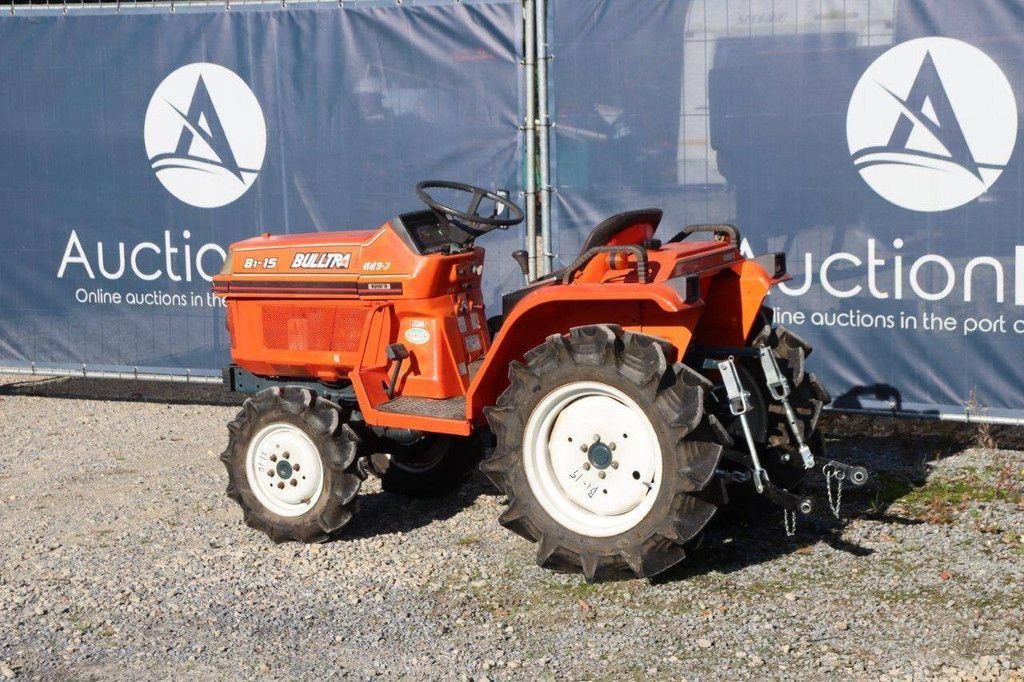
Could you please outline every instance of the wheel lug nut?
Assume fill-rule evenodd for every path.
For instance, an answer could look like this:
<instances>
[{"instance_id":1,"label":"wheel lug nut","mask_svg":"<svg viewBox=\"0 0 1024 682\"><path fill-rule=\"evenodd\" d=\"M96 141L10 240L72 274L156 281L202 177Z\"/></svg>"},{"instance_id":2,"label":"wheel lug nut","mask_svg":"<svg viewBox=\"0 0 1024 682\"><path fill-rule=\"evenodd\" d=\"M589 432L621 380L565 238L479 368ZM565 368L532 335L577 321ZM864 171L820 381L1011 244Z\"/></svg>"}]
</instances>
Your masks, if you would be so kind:
<instances>
[{"instance_id":1,"label":"wheel lug nut","mask_svg":"<svg viewBox=\"0 0 1024 682\"><path fill-rule=\"evenodd\" d=\"M591 466L589 462L584 462L583 465L582 464L584 470L590 470Z\"/></svg>"},{"instance_id":2,"label":"wheel lug nut","mask_svg":"<svg viewBox=\"0 0 1024 682\"><path fill-rule=\"evenodd\" d=\"M584 444L580 446L580 450L583 452L587 452L588 450L588 446Z\"/></svg>"},{"instance_id":3,"label":"wheel lug nut","mask_svg":"<svg viewBox=\"0 0 1024 682\"><path fill-rule=\"evenodd\" d=\"M271 454L270 456L270 460L271 462L275 462L277 461L277 457L276 454Z\"/></svg>"},{"instance_id":4,"label":"wheel lug nut","mask_svg":"<svg viewBox=\"0 0 1024 682\"><path fill-rule=\"evenodd\" d=\"M300 469L300 464L297 463L293 465L293 470L295 471L299 471Z\"/></svg>"},{"instance_id":5,"label":"wheel lug nut","mask_svg":"<svg viewBox=\"0 0 1024 682\"><path fill-rule=\"evenodd\" d=\"M286 486L285 485L284 481L279 481L277 485L278 489L282 489Z\"/></svg>"},{"instance_id":6,"label":"wheel lug nut","mask_svg":"<svg viewBox=\"0 0 1024 682\"><path fill-rule=\"evenodd\" d=\"M295 486L297 486L297 479L294 479L294 478L290 481L290 485L294 487Z\"/></svg>"},{"instance_id":7,"label":"wheel lug nut","mask_svg":"<svg viewBox=\"0 0 1024 682\"><path fill-rule=\"evenodd\" d=\"M273 469L269 469L267 470L267 474L269 477L273 477L275 472L274 471Z\"/></svg>"},{"instance_id":8,"label":"wheel lug nut","mask_svg":"<svg viewBox=\"0 0 1024 682\"><path fill-rule=\"evenodd\" d=\"M602 441L601 440L601 438L599 434L594 434L593 439L594 443Z\"/></svg>"},{"instance_id":9,"label":"wheel lug nut","mask_svg":"<svg viewBox=\"0 0 1024 682\"><path fill-rule=\"evenodd\" d=\"M618 462L613 460L611 464L611 466L613 469L617 469L619 465L619 463Z\"/></svg>"},{"instance_id":10,"label":"wheel lug nut","mask_svg":"<svg viewBox=\"0 0 1024 682\"><path fill-rule=\"evenodd\" d=\"M608 444L609 449L613 451L616 449L616 444L613 442L612 442Z\"/></svg>"},{"instance_id":11,"label":"wheel lug nut","mask_svg":"<svg viewBox=\"0 0 1024 682\"><path fill-rule=\"evenodd\" d=\"M283 455L284 459L286 459L286 460L290 458L290 453L288 452L284 452Z\"/></svg>"},{"instance_id":12,"label":"wheel lug nut","mask_svg":"<svg viewBox=\"0 0 1024 682\"><path fill-rule=\"evenodd\" d=\"M599 471L598 473L598 477L601 479L603 479L606 477L606 473L603 471Z\"/></svg>"}]
</instances>

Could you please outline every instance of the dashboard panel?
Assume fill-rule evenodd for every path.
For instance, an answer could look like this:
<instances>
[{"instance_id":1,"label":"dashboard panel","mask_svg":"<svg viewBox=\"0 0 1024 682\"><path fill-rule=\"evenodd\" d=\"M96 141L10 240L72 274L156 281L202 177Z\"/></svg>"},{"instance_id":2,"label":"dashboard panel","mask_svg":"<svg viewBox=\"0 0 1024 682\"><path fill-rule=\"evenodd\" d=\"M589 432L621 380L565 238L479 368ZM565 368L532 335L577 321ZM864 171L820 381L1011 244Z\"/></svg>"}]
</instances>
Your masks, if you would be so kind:
<instances>
[{"instance_id":1,"label":"dashboard panel","mask_svg":"<svg viewBox=\"0 0 1024 682\"><path fill-rule=\"evenodd\" d=\"M446 252L450 250L451 240L445 229L440 223L437 217L433 212L428 210L402 214L399 218L412 244L419 253L424 255L433 253Z\"/></svg>"}]
</instances>

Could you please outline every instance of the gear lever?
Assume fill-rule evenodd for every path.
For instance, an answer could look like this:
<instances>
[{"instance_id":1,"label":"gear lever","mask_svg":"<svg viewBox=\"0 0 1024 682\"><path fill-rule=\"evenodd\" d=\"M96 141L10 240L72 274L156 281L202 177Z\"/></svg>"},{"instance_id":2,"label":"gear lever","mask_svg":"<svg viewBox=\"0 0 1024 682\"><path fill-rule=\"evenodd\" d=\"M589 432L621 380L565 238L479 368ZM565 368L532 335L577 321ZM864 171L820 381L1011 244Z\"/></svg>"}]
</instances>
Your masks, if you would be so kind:
<instances>
[{"instance_id":1,"label":"gear lever","mask_svg":"<svg viewBox=\"0 0 1024 682\"><path fill-rule=\"evenodd\" d=\"M523 275L526 284L530 284L529 275L529 256L527 251L521 249L512 252L511 256L519 266Z\"/></svg>"}]
</instances>

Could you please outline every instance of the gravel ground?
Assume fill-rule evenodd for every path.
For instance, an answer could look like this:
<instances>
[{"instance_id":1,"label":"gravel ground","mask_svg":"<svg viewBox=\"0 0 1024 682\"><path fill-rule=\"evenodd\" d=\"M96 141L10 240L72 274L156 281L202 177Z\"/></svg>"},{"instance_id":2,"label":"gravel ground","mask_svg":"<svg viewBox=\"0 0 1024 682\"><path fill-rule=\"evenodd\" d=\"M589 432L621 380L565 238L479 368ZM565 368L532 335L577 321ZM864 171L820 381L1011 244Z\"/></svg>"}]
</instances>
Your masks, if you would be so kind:
<instances>
[{"instance_id":1,"label":"gravel ground","mask_svg":"<svg viewBox=\"0 0 1024 682\"><path fill-rule=\"evenodd\" d=\"M0 377L0 540L0 678L51 679L365 678L716 679L780 678L947 679L1021 679L1024 668L1024 458L1019 451L969 447L990 437L1003 444L1019 439L1017 432L979 433L974 427L831 417L828 424L839 437L829 443L834 457L868 466L879 475L864 489L845 493L847 520L802 520L795 538L785 538L779 510L755 505L735 508L714 522L699 553L659 580L594 584L535 568L531 546L496 524L503 502L479 475L447 499L415 501L383 493L373 479L364 486L360 512L338 540L320 546L276 545L243 525L239 509L223 495L226 475L217 457L238 401L218 389L84 380L25 381L23 377Z\"/></svg>"}]
</instances>

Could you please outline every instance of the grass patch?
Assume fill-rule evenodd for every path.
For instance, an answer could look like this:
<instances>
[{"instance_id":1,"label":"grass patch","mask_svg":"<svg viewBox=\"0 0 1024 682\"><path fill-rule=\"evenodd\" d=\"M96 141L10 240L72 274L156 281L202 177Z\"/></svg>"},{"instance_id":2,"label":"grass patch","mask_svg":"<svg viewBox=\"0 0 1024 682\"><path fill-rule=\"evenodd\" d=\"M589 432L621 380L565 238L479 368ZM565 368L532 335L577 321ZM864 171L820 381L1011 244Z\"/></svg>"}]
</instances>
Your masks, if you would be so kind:
<instances>
[{"instance_id":1,"label":"grass patch","mask_svg":"<svg viewBox=\"0 0 1024 682\"><path fill-rule=\"evenodd\" d=\"M476 544L480 542L480 538L473 536L463 536L457 540L457 545L462 546L470 546Z\"/></svg>"},{"instance_id":2,"label":"grass patch","mask_svg":"<svg viewBox=\"0 0 1024 682\"><path fill-rule=\"evenodd\" d=\"M78 635L86 632L91 629L91 624L86 620L75 616L71 616L67 618L70 626L75 630Z\"/></svg>"},{"instance_id":3,"label":"grass patch","mask_svg":"<svg viewBox=\"0 0 1024 682\"><path fill-rule=\"evenodd\" d=\"M932 480L921 486L915 487L893 500L911 514L927 522L943 524L952 523L956 514L965 510L973 503L1007 502L1017 504L1021 503L1022 495L1020 486L1005 478L998 478L994 484L981 479L972 471L961 477L949 480Z\"/></svg>"},{"instance_id":4,"label":"grass patch","mask_svg":"<svg viewBox=\"0 0 1024 682\"><path fill-rule=\"evenodd\" d=\"M579 581L567 584L549 580L545 586L545 590L548 594L576 600L583 599L588 599L599 594L602 586L616 586L615 582L597 584L587 583L580 577Z\"/></svg>"},{"instance_id":5,"label":"grass patch","mask_svg":"<svg viewBox=\"0 0 1024 682\"><path fill-rule=\"evenodd\" d=\"M999 467L986 467L981 469L970 467L962 468L952 477L925 479L923 474L920 478L899 476L885 472L879 474L879 487L869 505L869 512L882 513L891 506L898 506L900 510L915 518L929 523L944 524L952 523L958 513L966 511L977 517L977 510L969 509L972 503L1006 502L1024 507L1024 472L1019 472L1009 464Z\"/></svg>"}]
</instances>

